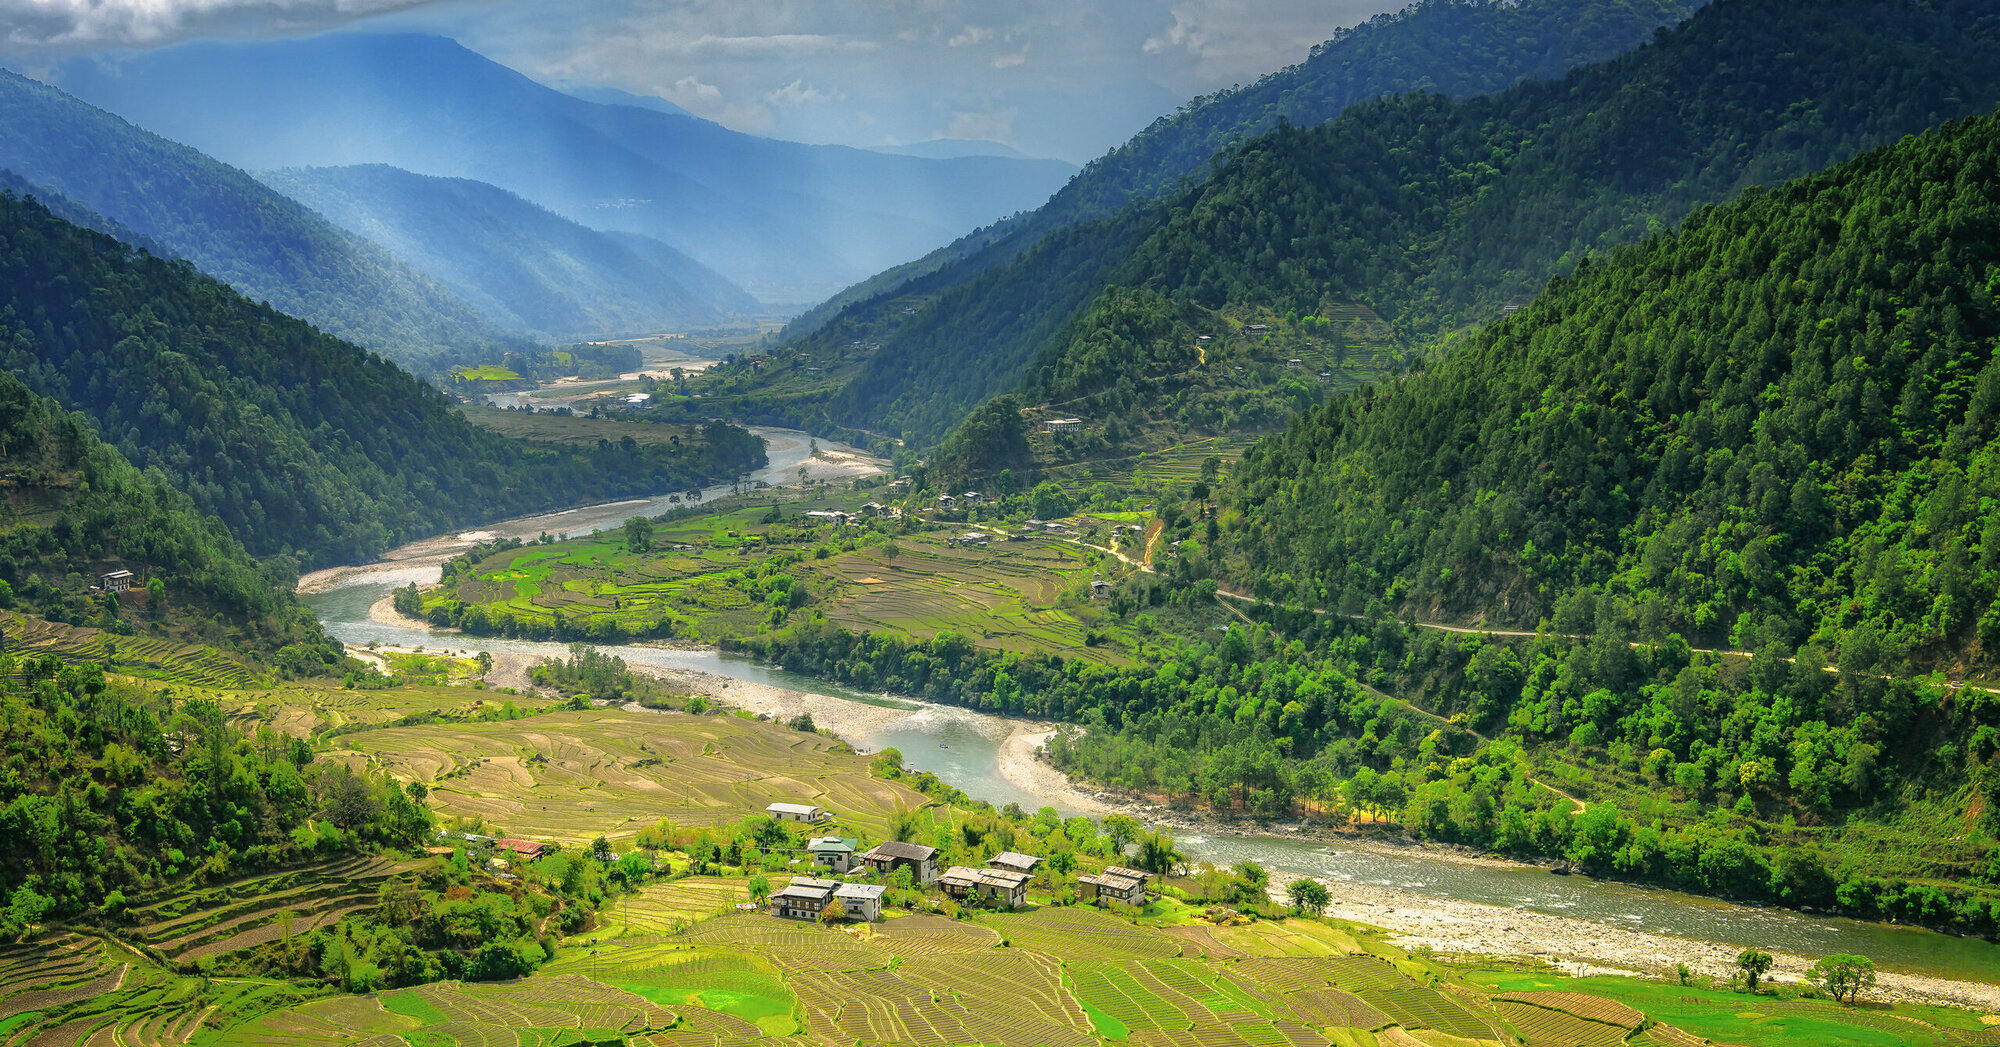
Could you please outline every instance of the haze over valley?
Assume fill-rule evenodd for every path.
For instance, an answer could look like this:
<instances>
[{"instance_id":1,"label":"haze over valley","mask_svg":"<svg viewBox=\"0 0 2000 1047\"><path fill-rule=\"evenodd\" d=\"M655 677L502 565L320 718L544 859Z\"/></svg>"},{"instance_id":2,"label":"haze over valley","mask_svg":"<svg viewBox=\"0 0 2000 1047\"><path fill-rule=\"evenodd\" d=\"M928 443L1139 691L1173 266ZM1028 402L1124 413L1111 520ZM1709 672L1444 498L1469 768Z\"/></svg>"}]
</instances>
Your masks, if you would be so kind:
<instances>
[{"instance_id":1,"label":"haze over valley","mask_svg":"<svg viewBox=\"0 0 2000 1047\"><path fill-rule=\"evenodd\" d=\"M0 841L0 1044L1146 1045L1986 1044L2000 1016L2000 169L2000 20L1985 0L1340 0L538 5L519 0L0 0Z\"/></svg>"}]
</instances>

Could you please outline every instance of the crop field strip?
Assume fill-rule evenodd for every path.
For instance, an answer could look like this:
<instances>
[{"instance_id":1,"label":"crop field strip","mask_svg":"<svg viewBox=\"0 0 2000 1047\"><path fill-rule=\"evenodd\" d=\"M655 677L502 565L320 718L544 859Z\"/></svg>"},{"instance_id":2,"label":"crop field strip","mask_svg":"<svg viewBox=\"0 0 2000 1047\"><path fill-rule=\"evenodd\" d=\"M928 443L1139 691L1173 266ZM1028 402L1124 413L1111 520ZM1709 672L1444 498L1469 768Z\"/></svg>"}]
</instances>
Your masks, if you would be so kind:
<instances>
[{"instance_id":1,"label":"crop field strip","mask_svg":"<svg viewBox=\"0 0 2000 1047\"><path fill-rule=\"evenodd\" d=\"M1406 1027L1432 1029L1445 1034L1470 1039L1493 1039L1497 1035L1491 1024L1460 1005L1449 996L1435 989L1406 982L1394 987L1357 990L1356 994L1372 1006L1391 1016L1397 1023ZM1617 1034L1616 1039L1623 1039L1623 1031L1600 1023L1589 1023ZM1536 1008L1574 1022L1582 1021L1559 1013Z\"/></svg>"},{"instance_id":2,"label":"crop field strip","mask_svg":"<svg viewBox=\"0 0 2000 1047\"><path fill-rule=\"evenodd\" d=\"M1632 1030L1605 1023L1589 1021L1562 1011L1521 1003L1499 1000L1493 1004L1496 1015L1515 1029L1530 1047L1613 1047L1626 1039Z\"/></svg>"},{"instance_id":3,"label":"crop field strip","mask_svg":"<svg viewBox=\"0 0 2000 1047\"><path fill-rule=\"evenodd\" d=\"M1075 964L1145 958L1179 957L1182 949L1177 941L1156 928L1135 926L1088 908L1057 908L1037 910L1004 918L985 917L980 922L1001 930L1019 948L1034 949Z\"/></svg>"}]
</instances>

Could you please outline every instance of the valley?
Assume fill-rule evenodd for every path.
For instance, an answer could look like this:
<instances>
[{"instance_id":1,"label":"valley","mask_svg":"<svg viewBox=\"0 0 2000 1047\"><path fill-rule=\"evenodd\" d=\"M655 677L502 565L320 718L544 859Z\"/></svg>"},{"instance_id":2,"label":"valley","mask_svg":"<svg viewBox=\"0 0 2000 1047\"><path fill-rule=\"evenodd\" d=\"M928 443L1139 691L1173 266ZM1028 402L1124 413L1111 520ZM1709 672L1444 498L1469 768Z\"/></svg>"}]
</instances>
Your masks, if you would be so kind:
<instances>
[{"instance_id":1,"label":"valley","mask_svg":"<svg viewBox=\"0 0 2000 1047\"><path fill-rule=\"evenodd\" d=\"M1164 0L1058 6L1015 24L934 5L589 5L556 17L522 0L287 10L163 0L146 14L0 11L0 694L0 1047L365 1044L369 1047L1288 1047L1762 1047L2000 1043L2000 83L2000 20L1978 0L1383 0L1345 14L1253 4L1224 19Z\"/></svg>"}]
</instances>

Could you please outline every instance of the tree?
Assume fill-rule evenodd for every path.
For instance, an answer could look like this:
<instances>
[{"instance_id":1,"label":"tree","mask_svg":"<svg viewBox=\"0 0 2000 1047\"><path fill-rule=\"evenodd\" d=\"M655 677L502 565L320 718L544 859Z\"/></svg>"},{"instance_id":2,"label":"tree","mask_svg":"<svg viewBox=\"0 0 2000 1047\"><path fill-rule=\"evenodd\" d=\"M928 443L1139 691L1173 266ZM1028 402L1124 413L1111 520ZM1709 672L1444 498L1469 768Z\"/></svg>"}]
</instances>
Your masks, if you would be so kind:
<instances>
[{"instance_id":1,"label":"tree","mask_svg":"<svg viewBox=\"0 0 2000 1047\"><path fill-rule=\"evenodd\" d=\"M1288 886L1287 895L1294 914L1319 916L1330 902L1330 892L1325 885L1312 878L1299 878Z\"/></svg>"},{"instance_id":2,"label":"tree","mask_svg":"<svg viewBox=\"0 0 2000 1047\"><path fill-rule=\"evenodd\" d=\"M848 914L845 908L838 900L834 899L830 901L822 911L820 918L821 922L829 925L848 919Z\"/></svg>"},{"instance_id":3,"label":"tree","mask_svg":"<svg viewBox=\"0 0 2000 1047\"><path fill-rule=\"evenodd\" d=\"M635 553L645 553L652 549L653 527L652 521L644 517L635 516L624 521L624 537L628 551Z\"/></svg>"},{"instance_id":4,"label":"tree","mask_svg":"<svg viewBox=\"0 0 2000 1047\"><path fill-rule=\"evenodd\" d=\"M1775 959L1769 954L1752 949L1742 952L1737 959L1737 966L1743 972L1748 989L1752 992L1756 992L1760 981L1773 965Z\"/></svg>"},{"instance_id":5,"label":"tree","mask_svg":"<svg viewBox=\"0 0 2000 1047\"><path fill-rule=\"evenodd\" d=\"M1158 876L1166 877L1185 857L1175 849L1173 838L1157 830L1146 834L1140 842L1139 854L1136 859L1139 867Z\"/></svg>"},{"instance_id":6,"label":"tree","mask_svg":"<svg viewBox=\"0 0 2000 1047\"><path fill-rule=\"evenodd\" d=\"M1832 954L1825 957L1807 971L1807 981L1836 999L1851 1005L1862 990L1872 987L1876 981L1876 970L1873 961L1866 957L1854 954Z\"/></svg>"},{"instance_id":7,"label":"tree","mask_svg":"<svg viewBox=\"0 0 2000 1047\"><path fill-rule=\"evenodd\" d=\"M1112 814L1103 819L1102 825L1105 834L1111 841L1116 852L1122 856L1126 847L1139 837L1140 828L1137 822L1130 817L1122 814Z\"/></svg>"},{"instance_id":8,"label":"tree","mask_svg":"<svg viewBox=\"0 0 2000 1047\"><path fill-rule=\"evenodd\" d=\"M591 857L598 861L605 862L613 861L613 853L606 837L600 835L593 840L591 846Z\"/></svg>"},{"instance_id":9,"label":"tree","mask_svg":"<svg viewBox=\"0 0 2000 1047\"><path fill-rule=\"evenodd\" d=\"M750 897L754 903L762 905L771 894L771 885L769 879L761 872L749 878L747 886Z\"/></svg>"}]
</instances>

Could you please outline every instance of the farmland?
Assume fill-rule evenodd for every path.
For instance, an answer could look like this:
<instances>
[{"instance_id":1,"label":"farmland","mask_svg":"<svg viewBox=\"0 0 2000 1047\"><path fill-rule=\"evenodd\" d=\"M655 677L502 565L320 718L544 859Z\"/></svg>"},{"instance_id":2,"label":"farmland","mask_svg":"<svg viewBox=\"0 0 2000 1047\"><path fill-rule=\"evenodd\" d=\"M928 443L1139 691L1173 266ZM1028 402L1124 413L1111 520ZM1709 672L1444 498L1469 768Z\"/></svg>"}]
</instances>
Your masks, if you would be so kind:
<instances>
[{"instance_id":1,"label":"farmland","mask_svg":"<svg viewBox=\"0 0 2000 1047\"><path fill-rule=\"evenodd\" d=\"M1399 952L1365 928L1326 921L1258 921L1228 928L1233 955L1208 954L1175 931L1204 927L1196 911L1162 902L1130 917L1055 906L965 920L913 914L844 930L733 911L730 878L692 877L649 887L629 901L631 915L567 940L557 958L531 977L496 983L444 982L355 997L257 979L202 979L175 974L144 954L101 939L62 934L0 951L0 1044L240 1044L306 1047L363 1041L383 1045L534 1044L739 1045L844 1044L1195 1044L1231 1047L1524 1044L1528 1047L1865 1044L1959 1045L1994 1042L1974 1014L1903 1005L1860 1008L1615 977L1568 979L1532 967L1451 967ZM1344 952L1296 956L1300 939L1344 943Z\"/></svg>"},{"instance_id":2,"label":"farmland","mask_svg":"<svg viewBox=\"0 0 2000 1047\"><path fill-rule=\"evenodd\" d=\"M405 781L422 781L430 787L430 805L442 818L463 817L543 839L583 845L598 835L627 836L663 818L691 826L730 823L775 801L813 802L836 812L844 831L880 833L897 804L921 808L926 799L900 785L870 777L865 762L842 753L844 746L826 736L777 728L735 716L595 709L555 712L524 719L392 726L341 734L323 759L370 763Z\"/></svg>"},{"instance_id":3,"label":"farmland","mask_svg":"<svg viewBox=\"0 0 2000 1047\"><path fill-rule=\"evenodd\" d=\"M476 405L463 405L456 410L470 422L483 429L519 439L584 446L595 445L601 440L617 443L628 438L642 446L662 446L692 450L701 442L700 427L539 412L511 411Z\"/></svg>"},{"instance_id":4,"label":"farmland","mask_svg":"<svg viewBox=\"0 0 2000 1047\"><path fill-rule=\"evenodd\" d=\"M456 603L479 611L460 620L476 631L553 630L559 621L581 635L667 636L706 641L750 635L811 613L855 631L883 631L927 639L950 631L988 649L1021 652L1055 650L1101 664L1124 664L1140 642L1130 628L1092 603L1089 587L1093 578L1112 578L1130 569L1094 550L1043 535L1009 541L1024 530L1017 522L943 525L820 524L802 515L817 507L851 508L842 498L747 506L655 524L648 552L632 552L617 534L499 551L456 573L424 600L428 614ZM986 545L953 542L966 530L990 536Z\"/></svg>"}]
</instances>

